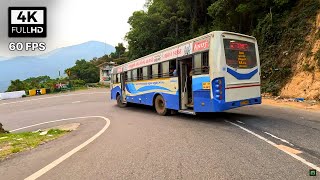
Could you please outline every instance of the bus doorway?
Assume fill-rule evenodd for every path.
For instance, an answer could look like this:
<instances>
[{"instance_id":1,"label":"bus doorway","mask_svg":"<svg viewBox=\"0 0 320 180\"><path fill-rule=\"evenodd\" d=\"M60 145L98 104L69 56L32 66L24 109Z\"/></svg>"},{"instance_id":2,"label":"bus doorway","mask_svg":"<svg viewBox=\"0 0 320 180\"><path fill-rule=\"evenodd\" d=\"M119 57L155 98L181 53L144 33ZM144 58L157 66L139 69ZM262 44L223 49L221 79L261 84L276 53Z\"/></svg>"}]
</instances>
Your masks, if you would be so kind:
<instances>
[{"instance_id":1,"label":"bus doorway","mask_svg":"<svg viewBox=\"0 0 320 180\"><path fill-rule=\"evenodd\" d=\"M184 110L193 109L193 105L192 88L192 57L188 57L190 58L183 59L179 61L180 75L179 83L180 87L180 94L181 110Z\"/></svg>"}]
</instances>

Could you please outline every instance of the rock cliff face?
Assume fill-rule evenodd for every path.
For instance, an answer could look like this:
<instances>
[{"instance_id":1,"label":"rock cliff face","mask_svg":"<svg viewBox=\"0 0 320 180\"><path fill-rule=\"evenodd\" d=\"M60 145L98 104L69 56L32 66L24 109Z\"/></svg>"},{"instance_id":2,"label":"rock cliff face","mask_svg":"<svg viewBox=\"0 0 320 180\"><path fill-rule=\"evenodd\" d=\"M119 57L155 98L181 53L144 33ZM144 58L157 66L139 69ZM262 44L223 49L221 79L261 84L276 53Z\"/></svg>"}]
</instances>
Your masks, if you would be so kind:
<instances>
[{"instance_id":1,"label":"rock cliff face","mask_svg":"<svg viewBox=\"0 0 320 180\"><path fill-rule=\"evenodd\" d=\"M281 90L280 95L284 97L300 97L308 99L313 99L320 100L320 11L318 11L317 17L314 23L313 27L310 27L312 30L310 34L306 37L307 45L305 49L297 53L297 57L295 65L292 68L293 76L288 80L286 84Z\"/></svg>"}]
</instances>

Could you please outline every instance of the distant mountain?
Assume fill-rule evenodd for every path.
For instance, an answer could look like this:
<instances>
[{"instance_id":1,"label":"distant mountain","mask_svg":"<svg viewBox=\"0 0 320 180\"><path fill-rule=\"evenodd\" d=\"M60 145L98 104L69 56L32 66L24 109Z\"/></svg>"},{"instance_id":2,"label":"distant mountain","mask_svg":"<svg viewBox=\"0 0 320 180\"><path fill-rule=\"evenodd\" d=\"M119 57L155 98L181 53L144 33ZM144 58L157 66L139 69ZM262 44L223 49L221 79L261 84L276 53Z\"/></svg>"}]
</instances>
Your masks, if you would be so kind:
<instances>
[{"instance_id":1,"label":"distant mountain","mask_svg":"<svg viewBox=\"0 0 320 180\"><path fill-rule=\"evenodd\" d=\"M0 57L0 92L4 92L10 84L10 81L17 79L23 80L30 77L34 77L38 76L47 75L53 78L59 77L59 69L63 75L64 70L68 68L73 66L78 59L83 59L90 60L95 57L99 57L112 52L116 49L111 45L96 41L90 41L77 45L70 46L57 49L45 54L36 56L20 56L7 59L3 57Z\"/></svg>"}]
</instances>

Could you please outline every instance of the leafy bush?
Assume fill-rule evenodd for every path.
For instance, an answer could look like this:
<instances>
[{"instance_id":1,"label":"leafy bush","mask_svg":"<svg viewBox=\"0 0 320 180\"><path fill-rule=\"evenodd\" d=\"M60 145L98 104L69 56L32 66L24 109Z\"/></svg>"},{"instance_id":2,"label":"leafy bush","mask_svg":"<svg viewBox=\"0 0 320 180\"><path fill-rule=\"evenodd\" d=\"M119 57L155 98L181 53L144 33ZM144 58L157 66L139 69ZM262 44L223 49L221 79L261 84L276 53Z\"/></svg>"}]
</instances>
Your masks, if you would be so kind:
<instances>
[{"instance_id":1,"label":"leafy bush","mask_svg":"<svg viewBox=\"0 0 320 180\"><path fill-rule=\"evenodd\" d=\"M71 71L71 79L80 79L86 82L87 83L95 83L99 81L99 68L94 65L94 63L90 62L85 61L87 60L82 59L76 61L76 65L68 69L66 69L66 71L69 70Z\"/></svg>"},{"instance_id":2,"label":"leafy bush","mask_svg":"<svg viewBox=\"0 0 320 180\"><path fill-rule=\"evenodd\" d=\"M84 80L78 79L76 80L71 80L71 82L72 86L76 87L80 87L85 86L86 82Z\"/></svg>"}]
</instances>

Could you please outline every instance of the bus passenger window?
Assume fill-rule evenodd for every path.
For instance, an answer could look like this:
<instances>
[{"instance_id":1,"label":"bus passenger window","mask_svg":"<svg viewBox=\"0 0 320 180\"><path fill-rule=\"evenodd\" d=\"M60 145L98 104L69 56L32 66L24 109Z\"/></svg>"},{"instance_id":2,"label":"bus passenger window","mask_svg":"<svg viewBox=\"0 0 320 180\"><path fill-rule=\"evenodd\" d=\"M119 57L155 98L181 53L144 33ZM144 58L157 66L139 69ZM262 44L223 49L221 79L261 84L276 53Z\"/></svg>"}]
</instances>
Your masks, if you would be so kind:
<instances>
[{"instance_id":1,"label":"bus passenger window","mask_svg":"<svg viewBox=\"0 0 320 180\"><path fill-rule=\"evenodd\" d=\"M162 74L161 72L163 78L164 77L169 77L169 61L161 63L162 65Z\"/></svg>"},{"instance_id":2,"label":"bus passenger window","mask_svg":"<svg viewBox=\"0 0 320 180\"><path fill-rule=\"evenodd\" d=\"M137 79L137 69L133 69L135 70L132 70L132 81L136 81Z\"/></svg>"},{"instance_id":3,"label":"bus passenger window","mask_svg":"<svg viewBox=\"0 0 320 180\"><path fill-rule=\"evenodd\" d=\"M127 72L127 80L128 82L132 81L132 76L131 71L127 71L126 74Z\"/></svg>"},{"instance_id":4,"label":"bus passenger window","mask_svg":"<svg viewBox=\"0 0 320 180\"><path fill-rule=\"evenodd\" d=\"M172 60L168 62L170 63L169 68L170 66L169 73L170 77L175 76L173 77L177 76L176 61L177 60Z\"/></svg>"},{"instance_id":5,"label":"bus passenger window","mask_svg":"<svg viewBox=\"0 0 320 180\"><path fill-rule=\"evenodd\" d=\"M148 67L148 75L147 79L152 79L152 66L148 66L147 69Z\"/></svg>"},{"instance_id":6,"label":"bus passenger window","mask_svg":"<svg viewBox=\"0 0 320 180\"><path fill-rule=\"evenodd\" d=\"M194 57L193 69L193 73L194 75L198 75L201 74L201 70L202 58L202 54L196 54Z\"/></svg>"},{"instance_id":7,"label":"bus passenger window","mask_svg":"<svg viewBox=\"0 0 320 180\"><path fill-rule=\"evenodd\" d=\"M143 73L143 78L141 79L146 80L148 79L148 67L143 67L142 72L143 72L142 75Z\"/></svg>"},{"instance_id":8,"label":"bus passenger window","mask_svg":"<svg viewBox=\"0 0 320 180\"><path fill-rule=\"evenodd\" d=\"M209 56L208 52L204 52L203 54L202 52L202 74L208 74L209 72Z\"/></svg>"},{"instance_id":9,"label":"bus passenger window","mask_svg":"<svg viewBox=\"0 0 320 180\"><path fill-rule=\"evenodd\" d=\"M162 64L160 62L158 65L158 77L162 77Z\"/></svg>"},{"instance_id":10,"label":"bus passenger window","mask_svg":"<svg viewBox=\"0 0 320 180\"><path fill-rule=\"evenodd\" d=\"M159 67L158 69L158 64L154 64L153 66L152 64L152 78L158 78L159 77L158 74L159 72L158 71Z\"/></svg>"},{"instance_id":11,"label":"bus passenger window","mask_svg":"<svg viewBox=\"0 0 320 180\"><path fill-rule=\"evenodd\" d=\"M137 80L142 80L143 78L142 68L138 68L137 71Z\"/></svg>"},{"instance_id":12,"label":"bus passenger window","mask_svg":"<svg viewBox=\"0 0 320 180\"><path fill-rule=\"evenodd\" d=\"M117 74L117 83L120 83L120 74Z\"/></svg>"}]
</instances>

